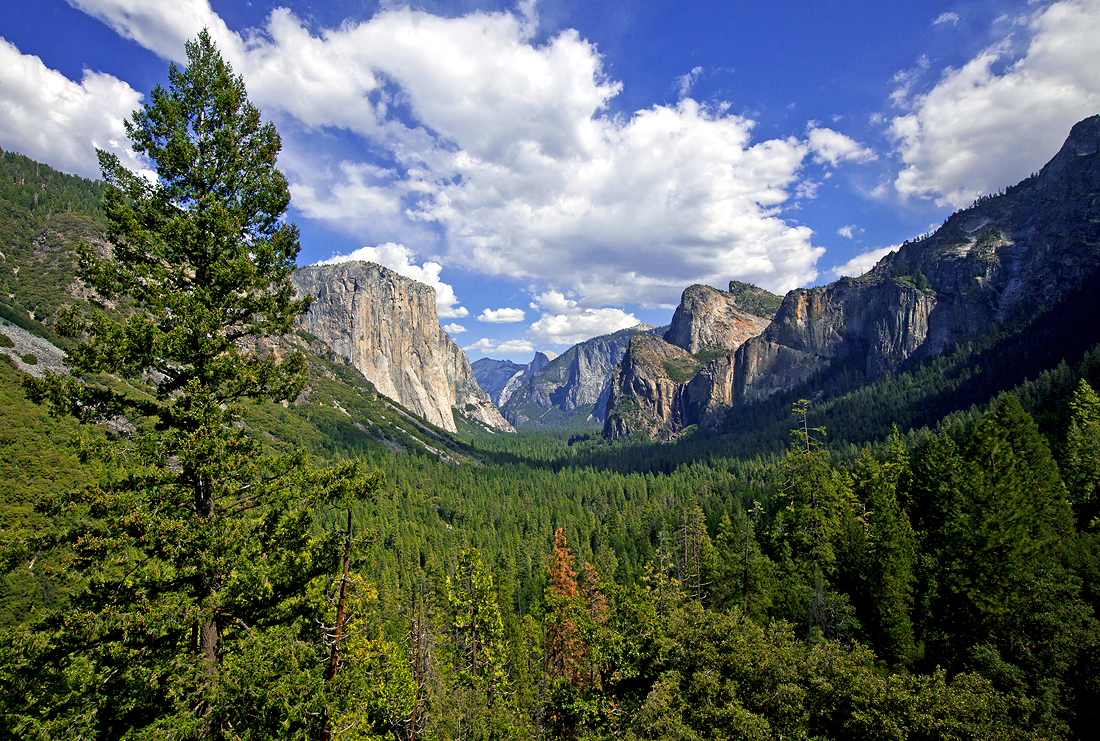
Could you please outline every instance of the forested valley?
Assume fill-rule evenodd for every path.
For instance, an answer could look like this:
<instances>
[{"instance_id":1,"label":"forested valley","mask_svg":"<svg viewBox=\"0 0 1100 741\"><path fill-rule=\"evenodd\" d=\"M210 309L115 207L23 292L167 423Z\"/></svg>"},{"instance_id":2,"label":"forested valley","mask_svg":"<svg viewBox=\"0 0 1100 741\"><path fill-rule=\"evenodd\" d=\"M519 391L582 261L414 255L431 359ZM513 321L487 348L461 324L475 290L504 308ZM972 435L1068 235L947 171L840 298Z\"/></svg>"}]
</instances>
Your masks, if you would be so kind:
<instances>
[{"instance_id":1,"label":"forested valley","mask_svg":"<svg viewBox=\"0 0 1100 741\"><path fill-rule=\"evenodd\" d=\"M302 303L285 289L298 245L295 228L281 219L290 195L274 164L279 137L248 103L241 84L204 33L129 128L136 146L158 164L158 187L102 155L105 184L65 176L9 152L2 156L3 346L21 331L53 340L68 353L72 373L25 374L39 358L0 353L0 548L0 732L5 738L416 739L1085 739L1100 729L1100 351L1093 292L1083 291L1036 318L871 383L849 368L817 376L805 387L748 408L717 433L691 429L674 442L608 441L586 431L503 434L468 423L455 436L412 419L352 369L291 330ZM217 153L222 170L204 167L203 148L173 138L181 120ZM246 353L239 340L285 335L287 352ZM209 117L185 108L207 90ZM75 299L61 290L76 275L85 288Z\"/></svg>"}]
</instances>

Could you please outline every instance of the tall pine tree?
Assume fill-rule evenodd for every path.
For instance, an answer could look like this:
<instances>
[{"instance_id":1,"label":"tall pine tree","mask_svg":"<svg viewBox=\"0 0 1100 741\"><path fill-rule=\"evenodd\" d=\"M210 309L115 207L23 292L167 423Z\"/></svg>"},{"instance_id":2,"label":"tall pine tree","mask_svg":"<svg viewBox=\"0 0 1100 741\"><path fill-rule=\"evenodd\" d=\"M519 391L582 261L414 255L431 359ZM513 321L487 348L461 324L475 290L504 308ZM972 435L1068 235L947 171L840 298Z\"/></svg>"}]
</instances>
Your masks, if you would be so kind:
<instances>
[{"instance_id":1,"label":"tall pine tree","mask_svg":"<svg viewBox=\"0 0 1100 741\"><path fill-rule=\"evenodd\" d=\"M861 611L861 622L877 653L893 665L904 663L914 652L914 638L911 617L916 558L916 538L906 514L899 505L897 495L899 480L908 474L908 456L896 431L888 443L887 459L879 462L866 450L853 466L853 493L861 507L859 542L849 566L851 573L848 580L860 585L853 597Z\"/></svg>"},{"instance_id":2,"label":"tall pine tree","mask_svg":"<svg viewBox=\"0 0 1100 741\"><path fill-rule=\"evenodd\" d=\"M964 665L969 647L987 638L991 629L1018 608L1028 585L1062 541L1073 534L1072 516L1056 464L1035 423L1011 393L999 397L995 409L972 422L957 445L944 433L924 447L914 474L914 509L920 511L925 549L936 562L925 576L929 616L927 623L930 659L952 667Z\"/></svg>"},{"instance_id":3,"label":"tall pine tree","mask_svg":"<svg viewBox=\"0 0 1100 741\"><path fill-rule=\"evenodd\" d=\"M1100 512L1100 398L1083 377L1070 402L1072 414L1066 436L1063 457L1063 475L1079 524L1083 528L1093 526L1095 519Z\"/></svg>"},{"instance_id":4,"label":"tall pine tree","mask_svg":"<svg viewBox=\"0 0 1100 741\"><path fill-rule=\"evenodd\" d=\"M187 67L170 69L168 89L158 87L126 126L135 148L155 166L156 181L126 170L112 154L98 153L107 185L104 207L112 250L106 257L86 248L80 256L81 277L99 298L126 313L68 310L58 328L78 342L69 363L84 379L56 376L26 382L31 397L88 422L116 421L132 430L84 453L105 460L113 475L88 492L58 492L42 507L68 526L57 537L71 548L71 569L85 577L85 586L68 611L42 619L22 636L21 664L6 672L10 718L22 736L100 738L140 732L175 738L304 733L319 718L320 642L304 596L309 581L334 565L334 551L313 537L310 503L322 499L354 499L381 486L381 474L363 476L356 462L325 471L310 470L302 454L271 455L241 424L242 402L296 398L304 383L304 358L294 353L282 361L249 352L247 346L265 335L287 333L308 302L295 298L289 278L299 248L296 228L283 219L290 197L286 179L276 168L280 137L248 100L244 86L205 32L187 45Z\"/></svg>"}]
</instances>

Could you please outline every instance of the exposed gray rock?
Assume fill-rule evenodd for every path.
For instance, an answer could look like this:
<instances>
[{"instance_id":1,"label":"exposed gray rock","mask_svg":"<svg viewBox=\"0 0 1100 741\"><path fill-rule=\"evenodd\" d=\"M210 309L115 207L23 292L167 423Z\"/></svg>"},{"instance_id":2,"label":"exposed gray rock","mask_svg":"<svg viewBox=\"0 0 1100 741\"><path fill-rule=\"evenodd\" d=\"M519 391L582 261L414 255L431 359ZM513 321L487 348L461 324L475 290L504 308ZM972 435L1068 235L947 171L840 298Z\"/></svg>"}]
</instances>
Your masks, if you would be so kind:
<instances>
[{"instance_id":1,"label":"exposed gray rock","mask_svg":"<svg viewBox=\"0 0 1100 741\"><path fill-rule=\"evenodd\" d=\"M473 371L479 385L497 407L502 407L516 390L521 386L523 379L529 378L558 356L550 351L536 351L531 362L525 365L520 365L511 361L483 358L472 364Z\"/></svg>"},{"instance_id":2,"label":"exposed gray rock","mask_svg":"<svg viewBox=\"0 0 1100 741\"><path fill-rule=\"evenodd\" d=\"M531 362L527 364L524 370L525 375L529 376L542 369L552 361L557 358L557 354L551 351L536 351Z\"/></svg>"},{"instance_id":3,"label":"exposed gray rock","mask_svg":"<svg viewBox=\"0 0 1100 741\"><path fill-rule=\"evenodd\" d=\"M802 384L836 362L860 369L870 380L896 372L905 361L939 355L958 342L979 337L1008 321L1033 318L1100 271L1100 115L1076 124L1062 149L1041 172L998 195L981 198L970 208L952 215L933 235L903 245L860 278L843 278L827 286L789 291L770 324L759 335L743 341L732 355L715 358L679 390L663 389L659 394L628 376L631 369L641 369L643 380L654 378L652 363L625 362L611 401L605 434L612 438L641 429L665 437L691 424L718 425L729 408L758 401ZM688 288L665 339L691 351L719 345L730 323L727 305L718 299L721 293L698 285ZM745 284L730 283L740 297L732 305L768 306L765 297L745 291ZM660 398L679 398L676 415L655 426L644 421L663 415ZM633 427L621 421L630 418L639 420ZM626 405L629 414L619 414L619 405Z\"/></svg>"},{"instance_id":4,"label":"exposed gray rock","mask_svg":"<svg viewBox=\"0 0 1100 741\"><path fill-rule=\"evenodd\" d=\"M558 356L554 352L548 351L536 351L532 360L517 373L510 378L500 392L498 407L503 406L521 386L524 379L530 378L537 372L544 368Z\"/></svg>"},{"instance_id":5,"label":"exposed gray rock","mask_svg":"<svg viewBox=\"0 0 1100 741\"><path fill-rule=\"evenodd\" d=\"M702 427L713 428L719 427L725 419L726 412L735 400L733 396L734 382L734 355L719 355L700 370L684 387L682 393L683 398L682 403L684 421L690 424L698 424Z\"/></svg>"},{"instance_id":6,"label":"exposed gray rock","mask_svg":"<svg viewBox=\"0 0 1100 741\"><path fill-rule=\"evenodd\" d=\"M768 325L771 318L754 315L740 310L737 304L737 296L705 285L696 284L685 289L664 340L694 354L706 349L718 349L735 350L749 338L760 334Z\"/></svg>"},{"instance_id":7,"label":"exposed gray rock","mask_svg":"<svg viewBox=\"0 0 1100 741\"><path fill-rule=\"evenodd\" d=\"M0 326L0 332L12 340L13 348L0 347L0 351L8 355L18 370L40 378L47 371L60 374L67 374L68 370L65 365L65 353L50 342L4 320ZM33 356L35 362L30 364L23 360L28 356Z\"/></svg>"},{"instance_id":8,"label":"exposed gray rock","mask_svg":"<svg viewBox=\"0 0 1100 741\"><path fill-rule=\"evenodd\" d=\"M872 380L895 369L924 346L929 333L929 318L936 304L935 292L917 288L909 282L893 278L879 280L843 278L831 285L809 289L797 289L789 292L776 316L764 333L751 344L770 343L827 361L852 358L863 364L865 373ZM771 355L755 352L743 355L747 362ZM763 371L748 368L744 373L750 376L761 376Z\"/></svg>"},{"instance_id":9,"label":"exposed gray rock","mask_svg":"<svg viewBox=\"0 0 1100 741\"><path fill-rule=\"evenodd\" d=\"M529 373L520 374L513 379L509 394L502 403L501 412L516 427L526 424L554 424L563 425L604 420L612 372L625 353L633 335L640 333L659 333L663 331L645 323L582 342Z\"/></svg>"},{"instance_id":10,"label":"exposed gray rock","mask_svg":"<svg viewBox=\"0 0 1100 741\"><path fill-rule=\"evenodd\" d=\"M604 427L604 435L612 439L622 439L640 431L649 437L664 440L673 439L688 423L684 403L685 381L695 375L701 365L690 353L657 337L638 333L632 337L627 351L619 365L614 369L610 384L608 412Z\"/></svg>"},{"instance_id":11,"label":"exposed gray rock","mask_svg":"<svg viewBox=\"0 0 1100 741\"><path fill-rule=\"evenodd\" d=\"M450 431L456 431L452 407L459 406L463 413L499 430L513 430L477 384L466 355L439 326L434 289L369 262L347 262L333 265L316 265L296 270L291 279L298 293L315 297L309 311L298 321L301 327L329 345L335 354L344 358L381 392L431 423Z\"/></svg>"},{"instance_id":12,"label":"exposed gray rock","mask_svg":"<svg viewBox=\"0 0 1100 741\"><path fill-rule=\"evenodd\" d=\"M472 363L471 367L478 385L488 396L493 403L499 407L502 406L501 393L513 378L522 374L525 366L504 359L482 358Z\"/></svg>"}]
</instances>

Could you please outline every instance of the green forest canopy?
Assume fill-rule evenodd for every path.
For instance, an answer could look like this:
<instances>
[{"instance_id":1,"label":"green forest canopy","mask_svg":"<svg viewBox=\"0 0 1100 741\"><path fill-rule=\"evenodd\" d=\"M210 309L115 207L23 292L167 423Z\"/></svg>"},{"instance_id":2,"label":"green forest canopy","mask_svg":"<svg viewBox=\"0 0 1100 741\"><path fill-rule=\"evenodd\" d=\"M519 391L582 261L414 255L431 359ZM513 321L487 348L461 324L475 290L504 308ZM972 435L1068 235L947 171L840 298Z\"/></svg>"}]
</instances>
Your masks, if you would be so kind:
<instances>
[{"instance_id":1,"label":"green forest canopy","mask_svg":"<svg viewBox=\"0 0 1100 741\"><path fill-rule=\"evenodd\" d=\"M725 436L690 435L674 444L607 443L586 435L473 435L450 463L401 441L415 436L354 372L327 359L297 356L283 365L232 351L233 333L283 332L298 309L280 289L296 252L295 234L278 219L289 197L273 163L278 143L206 36L189 45L189 63L130 125L135 140L160 166L164 192L153 191L107 159L105 185L54 175L25 160L5 152L6 259L44 265L35 279L9 283L11 320L43 333L64 300L34 291L49 269L56 288L78 271L101 292L123 291L132 312L114 315L80 303L59 318L82 383L59 377L19 387L19 373L0 360L4 580L0 584L0 729L11 738L661 738L1085 738L1097 727L1100 695L1100 535L1100 351L1059 342L1057 311L1029 330L1045 350L1037 354L1022 331L968 346L870 386L848 370L821 377L822 399L791 417L796 397L781 397L730 419ZM204 167L202 143L182 155L166 146L181 126L199 136L206 120L225 121L224 137L255 136L229 172ZM126 243L110 262L94 249L67 263L73 244L94 238ZM202 177L227 177L225 202L191 200ZM137 429L120 435L96 422L122 412ZM297 405L272 401L293 398L307 378L311 395ZM1016 367L1008 382L982 368ZM201 118L185 99L222 112ZM135 223L173 226L136 233ZM105 219L90 207L106 195ZM228 311L243 320L219 325Z\"/></svg>"}]
</instances>

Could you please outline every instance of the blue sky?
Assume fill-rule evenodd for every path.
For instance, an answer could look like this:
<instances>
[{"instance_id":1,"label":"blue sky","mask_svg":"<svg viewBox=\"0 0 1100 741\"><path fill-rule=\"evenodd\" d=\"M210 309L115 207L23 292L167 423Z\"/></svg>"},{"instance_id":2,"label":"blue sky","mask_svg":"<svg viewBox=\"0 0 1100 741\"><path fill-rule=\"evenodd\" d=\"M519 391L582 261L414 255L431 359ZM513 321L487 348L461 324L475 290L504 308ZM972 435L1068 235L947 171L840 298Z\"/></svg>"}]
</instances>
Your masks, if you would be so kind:
<instances>
[{"instance_id":1,"label":"blue sky","mask_svg":"<svg viewBox=\"0 0 1100 741\"><path fill-rule=\"evenodd\" d=\"M703 282L723 289L731 278L756 283L778 293L864 271L888 249L941 223L952 211L1035 172L1056 152L1074 121L1100 112L1100 0L974 0L967 2L606 2L602 1L235 3L204 0L39 0L0 6L0 146L85 176L96 177L94 146L114 150L135 170L146 166L129 151L121 122L183 56L183 44L205 25L246 83L251 98L284 136L280 165L292 184L291 218L302 228L301 265L348 256L374 260L435 287L443 325L469 354L527 360L535 349L559 352L575 342L637 323L667 324L684 287Z\"/></svg>"}]
</instances>

